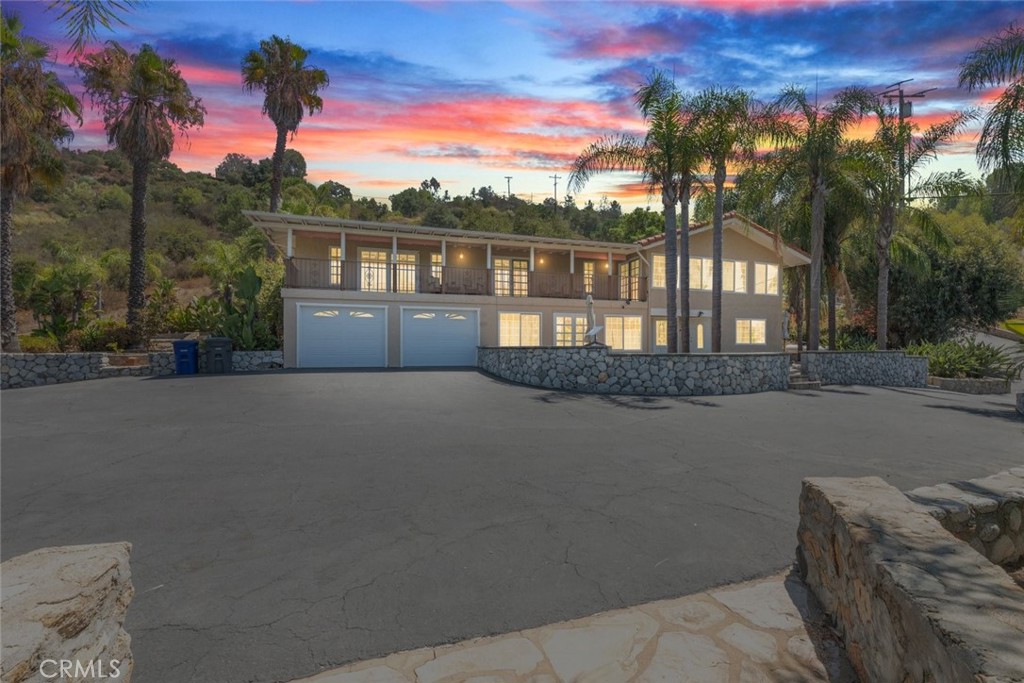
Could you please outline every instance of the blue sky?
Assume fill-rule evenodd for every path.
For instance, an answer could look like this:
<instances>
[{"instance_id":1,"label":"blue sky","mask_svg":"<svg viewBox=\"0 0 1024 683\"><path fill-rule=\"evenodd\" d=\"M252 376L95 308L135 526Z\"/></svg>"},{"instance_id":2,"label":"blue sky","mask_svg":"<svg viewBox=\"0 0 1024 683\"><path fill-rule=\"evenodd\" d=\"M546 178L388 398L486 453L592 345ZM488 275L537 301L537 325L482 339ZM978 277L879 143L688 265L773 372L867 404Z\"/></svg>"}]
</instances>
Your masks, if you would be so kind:
<instances>
[{"instance_id":1,"label":"blue sky","mask_svg":"<svg viewBox=\"0 0 1024 683\"><path fill-rule=\"evenodd\" d=\"M992 93L967 93L956 88L957 64L982 40L1024 16L1024 2L915 2L703 0L668 2L169 2L149 0L125 17L129 25L101 34L133 47L145 42L178 61L187 80L209 109L205 126L178 144L171 160L187 169L211 172L227 152L241 152L258 159L272 154L274 126L260 115L261 98L243 93L238 69L244 54L272 32L290 38L310 50L309 63L329 71L324 113L306 119L290 145L305 155L313 182L333 179L350 186L356 195L381 198L433 176L454 195L488 184L501 192L511 175L513 192L539 201L552 192L551 174L566 175L572 159L590 142L604 135L643 131L630 94L653 67L669 70L685 91L715 84L747 88L766 101L787 83L803 86L825 98L839 88L855 84L877 89L908 77L914 89L937 88L916 108L917 120L926 125L957 108L986 104ZM21 14L27 33L61 48L67 44L46 2L4 2L4 11ZM577 202L608 196L629 205L656 205L628 174L592 180ZM971 152L972 131L930 168L976 170ZM74 144L84 149L105 145L98 117L90 113ZM78 75L65 65L59 72L75 87Z\"/></svg>"}]
</instances>

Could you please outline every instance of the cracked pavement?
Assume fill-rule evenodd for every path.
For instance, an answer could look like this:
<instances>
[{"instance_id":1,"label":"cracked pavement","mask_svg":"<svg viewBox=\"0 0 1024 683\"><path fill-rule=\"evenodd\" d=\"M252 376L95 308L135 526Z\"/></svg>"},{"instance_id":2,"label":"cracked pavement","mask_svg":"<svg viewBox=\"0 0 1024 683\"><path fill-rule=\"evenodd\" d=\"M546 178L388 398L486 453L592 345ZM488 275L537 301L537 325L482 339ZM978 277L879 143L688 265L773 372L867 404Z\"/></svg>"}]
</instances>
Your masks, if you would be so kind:
<instances>
[{"instance_id":1,"label":"cracked pavement","mask_svg":"<svg viewBox=\"0 0 1024 683\"><path fill-rule=\"evenodd\" d=\"M7 391L2 396L2 558L41 547L126 540L133 543L132 570L136 592L128 617L138 680L160 683L199 681L271 683L398 651L524 629L772 574L793 562L800 481L805 476L880 476L901 489L988 474L1023 462L1024 421L1015 414L1011 396L968 396L932 390L834 387L825 390L694 399L584 396L507 385L470 371L298 372L151 379L116 379Z\"/></svg>"}]
</instances>

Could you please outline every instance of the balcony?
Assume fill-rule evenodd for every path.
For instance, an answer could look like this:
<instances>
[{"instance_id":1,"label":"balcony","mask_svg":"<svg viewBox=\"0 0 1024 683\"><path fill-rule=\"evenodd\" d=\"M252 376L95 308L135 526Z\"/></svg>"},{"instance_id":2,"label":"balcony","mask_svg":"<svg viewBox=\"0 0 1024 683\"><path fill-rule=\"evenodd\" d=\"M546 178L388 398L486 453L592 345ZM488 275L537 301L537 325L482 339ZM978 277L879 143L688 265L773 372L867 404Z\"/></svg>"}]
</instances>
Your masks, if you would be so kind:
<instances>
[{"instance_id":1,"label":"balcony","mask_svg":"<svg viewBox=\"0 0 1024 683\"><path fill-rule=\"evenodd\" d=\"M466 268L446 266L292 258L286 260L285 287L388 293L412 293L582 299L591 293L595 300L647 300L647 278L594 275L590 282L581 274Z\"/></svg>"}]
</instances>

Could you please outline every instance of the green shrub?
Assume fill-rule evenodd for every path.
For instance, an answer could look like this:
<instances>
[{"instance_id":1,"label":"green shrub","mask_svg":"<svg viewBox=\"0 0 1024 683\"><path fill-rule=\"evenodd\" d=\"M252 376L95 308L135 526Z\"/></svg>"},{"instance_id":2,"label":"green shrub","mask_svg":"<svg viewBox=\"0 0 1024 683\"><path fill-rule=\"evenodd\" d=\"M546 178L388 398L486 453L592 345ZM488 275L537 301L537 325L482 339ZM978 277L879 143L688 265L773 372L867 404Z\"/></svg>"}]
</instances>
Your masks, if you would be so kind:
<instances>
[{"instance_id":1,"label":"green shrub","mask_svg":"<svg viewBox=\"0 0 1024 683\"><path fill-rule=\"evenodd\" d=\"M1007 352L997 347L970 339L962 341L951 341L936 343L925 342L909 345L904 350L910 355L927 356L929 361L929 374L940 377L951 378L968 378L1001 377L1009 379L1019 374L1020 370Z\"/></svg>"},{"instance_id":2,"label":"green shrub","mask_svg":"<svg viewBox=\"0 0 1024 683\"><path fill-rule=\"evenodd\" d=\"M69 335L68 346L83 352L116 352L128 348L131 342L131 338L127 325L123 322L111 320L94 320L83 328L72 331Z\"/></svg>"},{"instance_id":3,"label":"green shrub","mask_svg":"<svg viewBox=\"0 0 1024 683\"><path fill-rule=\"evenodd\" d=\"M59 352L60 350L57 340L50 336L38 334L19 336L19 341L21 352L28 353L52 353Z\"/></svg>"},{"instance_id":4,"label":"green shrub","mask_svg":"<svg viewBox=\"0 0 1024 683\"><path fill-rule=\"evenodd\" d=\"M877 344L874 336L866 329L859 327L849 327L838 330L836 337L836 344L837 350L846 351L873 351L877 350Z\"/></svg>"}]
</instances>

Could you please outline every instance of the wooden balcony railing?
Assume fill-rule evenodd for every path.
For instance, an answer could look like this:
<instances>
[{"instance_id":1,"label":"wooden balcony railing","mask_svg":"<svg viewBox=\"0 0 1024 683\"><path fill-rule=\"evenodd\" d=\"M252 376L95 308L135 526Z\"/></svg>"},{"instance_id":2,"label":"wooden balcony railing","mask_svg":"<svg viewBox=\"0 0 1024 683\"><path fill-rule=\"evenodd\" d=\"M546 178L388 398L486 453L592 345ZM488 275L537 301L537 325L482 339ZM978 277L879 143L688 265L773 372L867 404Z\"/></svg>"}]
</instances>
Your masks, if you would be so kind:
<instances>
[{"instance_id":1,"label":"wooden balcony railing","mask_svg":"<svg viewBox=\"0 0 1024 683\"><path fill-rule=\"evenodd\" d=\"M286 260L286 287L389 293L417 293L479 295L495 295L582 299L591 293L595 300L630 300L647 301L647 278L598 275L587 278L581 274L538 272L526 273L526 282L522 281L522 273L498 272L497 277L503 280L495 283L495 270L429 265L292 258Z\"/></svg>"}]
</instances>

